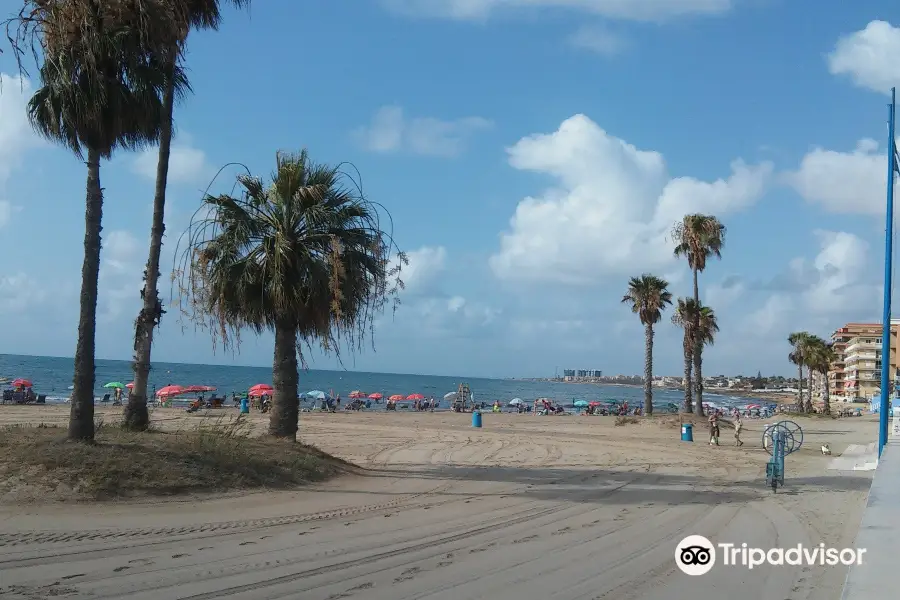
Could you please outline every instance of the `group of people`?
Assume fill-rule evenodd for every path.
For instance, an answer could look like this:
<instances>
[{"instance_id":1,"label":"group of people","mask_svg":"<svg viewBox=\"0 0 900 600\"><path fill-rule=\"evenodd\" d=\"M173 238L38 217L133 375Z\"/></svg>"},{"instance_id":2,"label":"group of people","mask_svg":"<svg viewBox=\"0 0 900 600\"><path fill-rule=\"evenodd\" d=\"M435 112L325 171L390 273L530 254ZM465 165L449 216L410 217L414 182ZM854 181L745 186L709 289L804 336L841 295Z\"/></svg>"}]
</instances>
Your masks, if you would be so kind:
<instances>
[{"instance_id":1,"label":"group of people","mask_svg":"<svg viewBox=\"0 0 900 600\"><path fill-rule=\"evenodd\" d=\"M708 420L709 432L710 436L709 445L719 445L720 427L719 423L720 419L724 419L724 415L721 409L716 409L709 413ZM734 427L734 446L743 446L743 442L740 438L741 431L743 426L742 416L740 411L735 408L732 411L732 423Z\"/></svg>"}]
</instances>

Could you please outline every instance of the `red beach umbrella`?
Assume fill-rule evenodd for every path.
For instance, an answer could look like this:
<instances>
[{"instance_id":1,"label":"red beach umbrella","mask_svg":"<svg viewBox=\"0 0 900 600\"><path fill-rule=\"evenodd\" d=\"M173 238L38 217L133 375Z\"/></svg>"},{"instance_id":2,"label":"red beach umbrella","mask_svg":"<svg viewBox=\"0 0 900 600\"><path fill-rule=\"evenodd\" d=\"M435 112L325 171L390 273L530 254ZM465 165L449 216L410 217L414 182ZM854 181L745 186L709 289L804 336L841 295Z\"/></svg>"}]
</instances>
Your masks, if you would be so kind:
<instances>
[{"instance_id":1,"label":"red beach umbrella","mask_svg":"<svg viewBox=\"0 0 900 600\"><path fill-rule=\"evenodd\" d=\"M268 384L256 384L249 389L248 394L254 396L260 396L264 394L270 394L274 392L274 388Z\"/></svg>"},{"instance_id":2,"label":"red beach umbrella","mask_svg":"<svg viewBox=\"0 0 900 600\"><path fill-rule=\"evenodd\" d=\"M216 391L217 388L212 386L196 385L192 385L182 389L186 393L192 393L207 392Z\"/></svg>"},{"instance_id":3,"label":"red beach umbrella","mask_svg":"<svg viewBox=\"0 0 900 600\"><path fill-rule=\"evenodd\" d=\"M160 389L156 393L158 397L170 397L179 395L186 392L181 386L175 385L170 385L164 387Z\"/></svg>"},{"instance_id":4,"label":"red beach umbrella","mask_svg":"<svg viewBox=\"0 0 900 600\"><path fill-rule=\"evenodd\" d=\"M412 394L406 397L407 400L423 400L425 397L421 394L415 393L417 394Z\"/></svg>"},{"instance_id":5,"label":"red beach umbrella","mask_svg":"<svg viewBox=\"0 0 900 600\"><path fill-rule=\"evenodd\" d=\"M126 383L126 388L131 389L133 389L135 384L133 383L135 382L131 382L127 384Z\"/></svg>"},{"instance_id":6,"label":"red beach umbrella","mask_svg":"<svg viewBox=\"0 0 900 600\"><path fill-rule=\"evenodd\" d=\"M366 394L363 392L359 390L355 390L350 393L349 398L352 399L356 399L365 398Z\"/></svg>"},{"instance_id":7,"label":"red beach umbrella","mask_svg":"<svg viewBox=\"0 0 900 600\"><path fill-rule=\"evenodd\" d=\"M369 399L378 400L382 399L383 398L383 394L379 393L373 393L368 396Z\"/></svg>"},{"instance_id":8,"label":"red beach umbrella","mask_svg":"<svg viewBox=\"0 0 900 600\"><path fill-rule=\"evenodd\" d=\"M389 397L389 400L394 401L400 401L404 400L404 396L402 395L396 394L398 395L393 395Z\"/></svg>"},{"instance_id":9,"label":"red beach umbrella","mask_svg":"<svg viewBox=\"0 0 900 600\"><path fill-rule=\"evenodd\" d=\"M28 379L22 378L18 378L13 381L12 384L13 387L24 387L29 388L33 387L32 381Z\"/></svg>"}]
</instances>

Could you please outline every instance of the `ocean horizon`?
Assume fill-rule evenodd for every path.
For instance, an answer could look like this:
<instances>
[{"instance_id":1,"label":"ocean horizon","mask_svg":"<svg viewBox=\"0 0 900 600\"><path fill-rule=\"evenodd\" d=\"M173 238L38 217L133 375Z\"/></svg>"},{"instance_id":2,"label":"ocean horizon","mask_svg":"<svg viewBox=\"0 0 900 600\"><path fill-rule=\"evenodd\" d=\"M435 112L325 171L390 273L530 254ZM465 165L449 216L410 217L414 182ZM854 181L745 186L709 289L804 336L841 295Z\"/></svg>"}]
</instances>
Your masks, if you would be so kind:
<instances>
[{"instance_id":1,"label":"ocean horizon","mask_svg":"<svg viewBox=\"0 0 900 600\"><path fill-rule=\"evenodd\" d=\"M353 390L383 394L385 398L395 394L409 395L415 393L442 400L444 395L457 390L460 383L468 384L477 402L493 403L496 399L505 404L515 397L529 402L545 396L570 407L575 400L626 401L632 405L643 400L643 388L612 384L572 383L523 379L498 379L481 377L447 376L308 369L301 370L298 394L319 390L346 399ZM255 384L272 382L272 367L156 362L152 364L150 375L151 391L169 385L203 385L215 387L220 395L242 394ZM60 357L0 354L0 376L9 382L16 378L31 379L36 394L45 394L49 403L66 402L69 396L73 377L74 358ZM102 386L109 382L129 383L133 378L131 361L96 359L94 398L99 399L110 391ZM654 388L654 406L665 407L671 404L680 405L684 394L679 390ZM720 405L739 405L756 401L750 398L723 396L707 393Z\"/></svg>"}]
</instances>

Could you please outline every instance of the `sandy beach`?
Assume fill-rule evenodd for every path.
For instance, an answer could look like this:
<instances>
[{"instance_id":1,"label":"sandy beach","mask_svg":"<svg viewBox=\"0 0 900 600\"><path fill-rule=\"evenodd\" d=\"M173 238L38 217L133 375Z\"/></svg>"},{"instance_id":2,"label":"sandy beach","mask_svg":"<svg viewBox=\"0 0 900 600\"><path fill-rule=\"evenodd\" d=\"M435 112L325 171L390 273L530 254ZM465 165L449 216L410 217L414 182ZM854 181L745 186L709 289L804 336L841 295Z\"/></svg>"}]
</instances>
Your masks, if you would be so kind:
<instances>
[{"instance_id":1,"label":"sandy beach","mask_svg":"<svg viewBox=\"0 0 900 600\"><path fill-rule=\"evenodd\" d=\"M259 493L221 498L85 505L4 503L0 512L0 595L4 598L219 598L333 600L339 598L382 599L559 599L664 600L720 598L727 588L729 600L764 598L838 600L847 567L717 567L701 578L682 575L674 563L675 544L690 534L762 548L804 546L852 547L872 473L829 471L818 447L827 441L836 455L849 445L872 442L877 425L871 417L831 420L798 418L806 436L802 450L787 457L787 485L775 495L763 485L767 455L760 444L763 421L745 421L743 448L730 447L732 430L723 428L722 447L707 447L703 431L695 431L695 444L681 443L678 424L643 423L615 427L613 418L484 414L484 428L472 429L470 415L450 413L302 413L300 438L367 470L300 491ZM66 422L69 407L2 406L0 424ZM210 417L157 408L151 418L164 429L193 428ZM108 424L118 419L118 410L100 409ZM253 414L253 422L262 432L267 416Z\"/></svg>"}]
</instances>

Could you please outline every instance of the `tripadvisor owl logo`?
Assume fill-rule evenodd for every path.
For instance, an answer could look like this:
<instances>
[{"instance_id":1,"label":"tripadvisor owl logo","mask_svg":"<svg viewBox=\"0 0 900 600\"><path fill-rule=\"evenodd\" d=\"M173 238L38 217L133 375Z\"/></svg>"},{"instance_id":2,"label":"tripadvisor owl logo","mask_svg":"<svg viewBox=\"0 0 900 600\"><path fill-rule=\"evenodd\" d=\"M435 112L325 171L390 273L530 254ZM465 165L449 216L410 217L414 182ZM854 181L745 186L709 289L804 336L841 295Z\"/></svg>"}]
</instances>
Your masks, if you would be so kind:
<instances>
[{"instance_id":1,"label":"tripadvisor owl logo","mask_svg":"<svg viewBox=\"0 0 900 600\"><path fill-rule=\"evenodd\" d=\"M739 544L722 542L714 544L704 536L690 535L679 542L675 551L676 566L684 573L691 576L706 575L717 563L717 550L720 564L724 567L741 567L751 570L764 565L779 566L814 566L862 565L866 551L864 548L830 548L821 543L817 546L804 546L800 544L786 548L772 548L766 549L750 546L746 543Z\"/></svg>"},{"instance_id":2,"label":"tripadvisor owl logo","mask_svg":"<svg viewBox=\"0 0 900 600\"><path fill-rule=\"evenodd\" d=\"M691 535L680 541L676 548L675 555L676 564L683 573L692 576L704 575L712 569L716 561L715 547L711 541L701 535Z\"/></svg>"}]
</instances>

